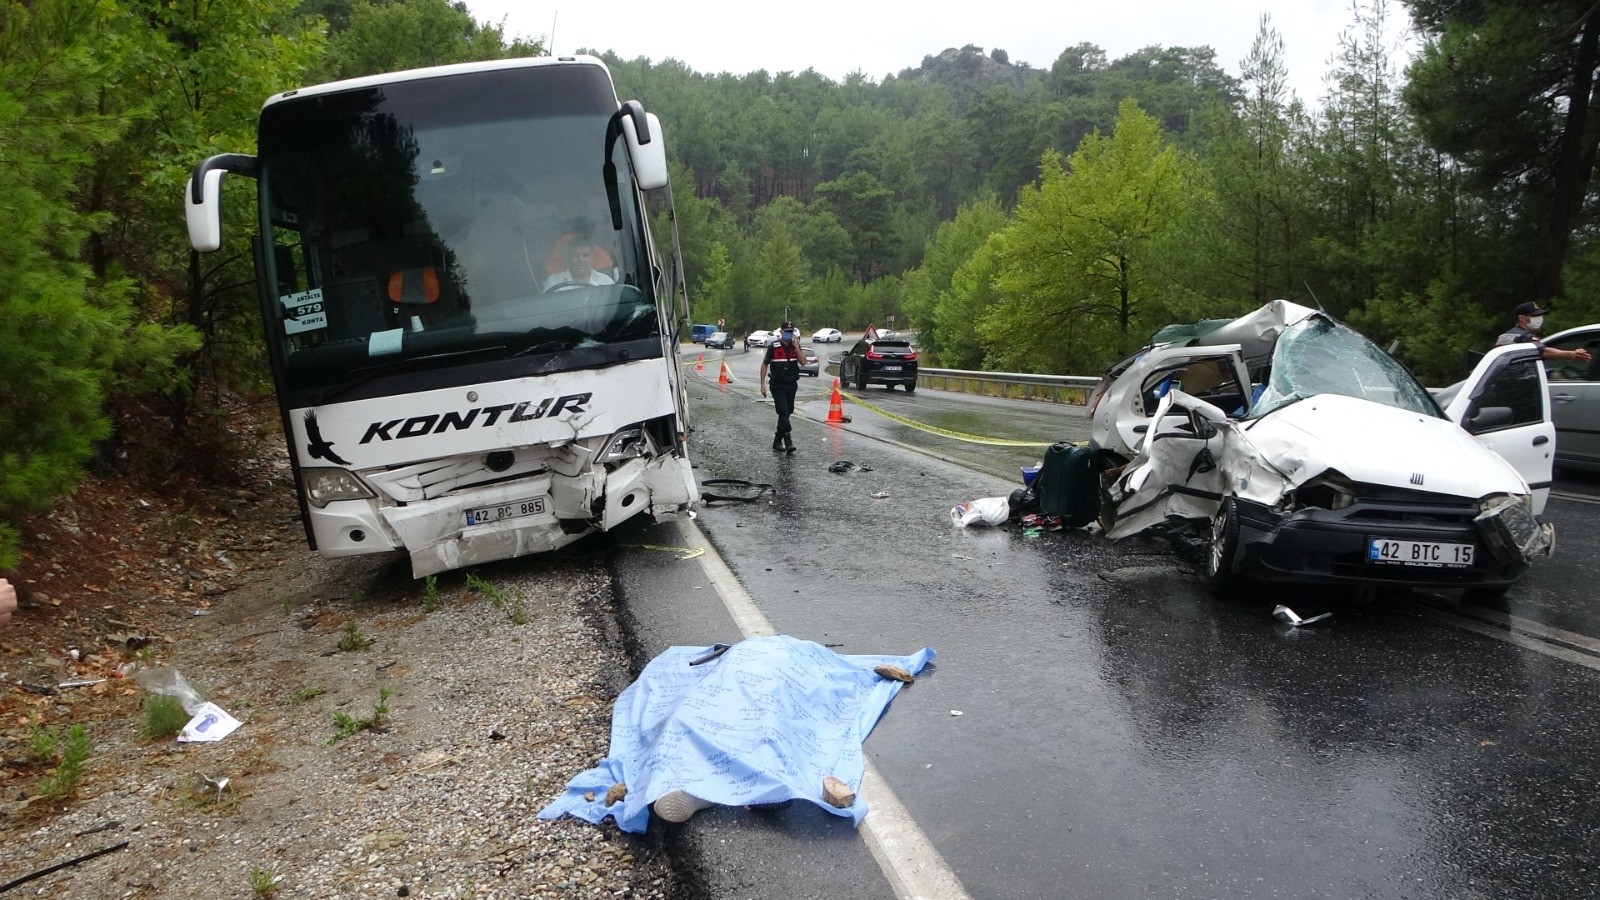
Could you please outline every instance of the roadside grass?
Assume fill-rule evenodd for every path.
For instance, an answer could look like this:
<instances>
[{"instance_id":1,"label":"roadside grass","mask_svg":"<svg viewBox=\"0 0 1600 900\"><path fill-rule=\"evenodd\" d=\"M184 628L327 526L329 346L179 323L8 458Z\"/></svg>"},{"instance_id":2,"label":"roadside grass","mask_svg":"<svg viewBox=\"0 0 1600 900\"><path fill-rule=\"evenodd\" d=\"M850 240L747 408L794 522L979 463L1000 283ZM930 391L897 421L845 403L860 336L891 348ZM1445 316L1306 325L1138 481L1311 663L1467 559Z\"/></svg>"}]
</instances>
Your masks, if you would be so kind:
<instances>
[{"instance_id":1,"label":"roadside grass","mask_svg":"<svg viewBox=\"0 0 1600 900\"><path fill-rule=\"evenodd\" d=\"M432 612L438 609L440 605L440 599L436 575L427 575L424 581L424 588L422 604L424 612Z\"/></svg>"},{"instance_id":2,"label":"roadside grass","mask_svg":"<svg viewBox=\"0 0 1600 900\"><path fill-rule=\"evenodd\" d=\"M364 731L377 729L382 726L389 711L387 701L392 694L391 688L384 687L379 689L379 698L370 716L358 719L337 711L332 714L337 731L323 742L324 747L331 746L339 741Z\"/></svg>"},{"instance_id":3,"label":"roadside grass","mask_svg":"<svg viewBox=\"0 0 1600 900\"><path fill-rule=\"evenodd\" d=\"M531 617L527 610L525 600L518 591L509 596L496 586L474 573L468 572L467 577L467 587L488 599L495 608L506 613L508 620L515 625L525 625Z\"/></svg>"},{"instance_id":4,"label":"roadside grass","mask_svg":"<svg viewBox=\"0 0 1600 900\"><path fill-rule=\"evenodd\" d=\"M278 884L281 880L280 876L276 875L271 867L256 866L252 868L249 874L249 880L252 896L260 898L267 898L276 896Z\"/></svg>"},{"instance_id":5,"label":"roadside grass","mask_svg":"<svg viewBox=\"0 0 1600 900\"><path fill-rule=\"evenodd\" d=\"M289 704L301 704L328 693L329 689L319 686L304 686L291 692L286 699Z\"/></svg>"},{"instance_id":6,"label":"roadside grass","mask_svg":"<svg viewBox=\"0 0 1600 900\"><path fill-rule=\"evenodd\" d=\"M57 729L34 726L29 740L35 755L42 761L55 763L55 771L38 782L37 790L40 795L52 798L63 798L73 796L84 772L85 765L93 750L86 727L81 724L74 724L63 734Z\"/></svg>"},{"instance_id":7,"label":"roadside grass","mask_svg":"<svg viewBox=\"0 0 1600 900\"><path fill-rule=\"evenodd\" d=\"M373 643L373 639L363 634L358 623L353 618L345 622L342 634L337 646L339 651L350 652L361 650Z\"/></svg>"},{"instance_id":8,"label":"roadside grass","mask_svg":"<svg viewBox=\"0 0 1600 900\"><path fill-rule=\"evenodd\" d=\"M165 695L147 695L144 699L144 721L140 730L140 736L147 739L158 739L176 736L191 717L183 708L178 698Z\"/></svg>"}]
</instances>

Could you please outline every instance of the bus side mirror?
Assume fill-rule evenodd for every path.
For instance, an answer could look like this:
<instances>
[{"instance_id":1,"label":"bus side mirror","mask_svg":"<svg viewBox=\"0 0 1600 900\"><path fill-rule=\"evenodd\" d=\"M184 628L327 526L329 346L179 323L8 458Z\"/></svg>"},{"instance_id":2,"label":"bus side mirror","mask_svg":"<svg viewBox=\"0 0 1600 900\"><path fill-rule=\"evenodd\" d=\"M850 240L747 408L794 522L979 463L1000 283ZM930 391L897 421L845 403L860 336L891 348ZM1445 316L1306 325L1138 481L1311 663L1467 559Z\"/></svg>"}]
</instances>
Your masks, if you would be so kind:
<instances>
[{"instance_id":1,"label":"bus side mirror","mask_svg":"<svg viewBox=\"0 0 1600 900\"><path fill-rule=\"evenodd\" d=\"M222 176L229 172L256 177L256 157L240 154L220 154L206 159L196 166L185 192L185 218L191 245L197 252L212 252L221 247L221 216L220 201Z\"/></svg>"},{"instance_id":2,"label":"bus side mirror","mask_svg":"<svg viewBox=\"0 0 1600 900\"><path fill-rule=\"evenodd\" d=\"M653 190L665 187L669 184L667 161L660 122L654 114L647 113L646 143L641 143L633 119L627 116L622 117L622 128L626 139L637 185L644 190Z\"/></svg>"}]
</instances>

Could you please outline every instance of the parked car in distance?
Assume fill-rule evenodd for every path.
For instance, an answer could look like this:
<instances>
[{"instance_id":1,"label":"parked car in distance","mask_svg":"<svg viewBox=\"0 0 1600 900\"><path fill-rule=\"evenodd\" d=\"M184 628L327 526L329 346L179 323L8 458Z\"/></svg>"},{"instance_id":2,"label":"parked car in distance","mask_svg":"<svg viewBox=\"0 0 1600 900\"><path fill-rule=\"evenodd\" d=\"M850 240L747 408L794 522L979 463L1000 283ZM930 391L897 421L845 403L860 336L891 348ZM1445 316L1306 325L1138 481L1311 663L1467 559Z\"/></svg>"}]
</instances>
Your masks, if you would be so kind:
<instances>
[{"instance_id":1,"label":"parked car in distance","mask_svg":"<svg viewBox=\"0 0 1600 900\"><path fill-rule=\"evenodd\" d=\"M800 374L819 377L821 368L819 355L812 349L808 347L801 347L802 355L802 362L800 366Z\"/></svg>"},{"instance_id":2,"label":"parked car in distance","mask_svg":"<svg viewBox=\"0 0 1600 900\"><path fill-rule=\"evenodd\" d=\"M1104 486L1100 523L1112 540L1141 533L1164 534L1203 546L1206 574L1216 588L1227 588L1240 580L1459 588L1485 595L1500 593L1524 574L1532 557L1549 554L1552 528L1539 522L1551 480L1549 405L1538 350L1529 344L1495 348L1486 354L1466 381L1432 396L1398 361L1351 328L1316 310L1279 300L1232 321L1206 321L1163 329L1145 349L1110 368L1090 396L1091 438L1114 476Z\"/></svg>"},{"instance_id":3,"label":"parked car in distance","mask_svg":"<svg viewBox=\"0 0 1600 900\"><path fill-rule=\"evenodd\" d=\"M843 333L839 330L834 328L823 328L815 332L810 340L814 343L837 343L842 342Z\"/></svg>"},{"instance_id":4,"label":"parked car in distance","mask_svg":"<svg viewBox=\"0 0 1600 900\"><path fill-rule=\"evenodd\" d=\"M1558 466L1575 470L1600 471L1600 323L1564 330L1541 340L1544 345L1563 350L1588 349L1592 357L1589 362L1570 360L1545 360L1543 364L1548 376L1551 413L1555 428L1555 461Z\"/></svg>"},{"instance_id":5,"label":"parked car in distance","mask_svg":"<svg viewBox=\"0 0 1600 900\"><path fill-rule=\"evenodd\" d=\"M902 385L908 393L915 391L917 382L917 353L907 340L881 338L873 339L862 338L840 357L840 380L845 384L855 386L857 390L865 390L868 384L882 384L891 390L895 384Z\"/></svg>"},{"instance_id":6,"label":"parked car in distance","mask_svg":"<svg viewBox=\"0 0 1600 900\"><path fill-rule=\"evenodd\" d=\"M746 351L752 347L766 347L774 337L773 333L765 330L757 330L749 333L744 340L744 344Z\"/></svg>"},{"instance_id":7,"label":"parked car in distance","mask_svg":"<svg viewBox=\"0 0 1600 900\"><path fill-rule=\"evenodd\" d=\"M709 349L731 349L734 344L734 340L728 332L722 331L718 331L713 333L705 339L705 346Z\"/></svg>"}]
</instances>

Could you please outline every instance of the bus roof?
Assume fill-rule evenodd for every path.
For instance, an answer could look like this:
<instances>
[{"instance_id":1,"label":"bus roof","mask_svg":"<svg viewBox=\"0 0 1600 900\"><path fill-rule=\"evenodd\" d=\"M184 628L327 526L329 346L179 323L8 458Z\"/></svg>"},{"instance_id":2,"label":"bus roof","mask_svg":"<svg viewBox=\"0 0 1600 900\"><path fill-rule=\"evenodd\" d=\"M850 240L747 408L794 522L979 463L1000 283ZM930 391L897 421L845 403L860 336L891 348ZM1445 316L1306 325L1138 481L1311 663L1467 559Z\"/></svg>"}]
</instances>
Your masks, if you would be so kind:
<instances>
[{"instance_id":1,"label":"bus roof","mask_svg":"<svg viewBox=\"0 0 1600 900\"><path fill-rule=\"evenodd\" d=\"M454 64L408 70L354 78L288 90L271 96L263 103L263 109L283 101L354 89L360 89L408 81L472 73L521 68L534 68L548 66L579 65L596 66L606 71L609 79L609 70L601 59L589 55L526 57Z\"/></svg>"}]
</instances>

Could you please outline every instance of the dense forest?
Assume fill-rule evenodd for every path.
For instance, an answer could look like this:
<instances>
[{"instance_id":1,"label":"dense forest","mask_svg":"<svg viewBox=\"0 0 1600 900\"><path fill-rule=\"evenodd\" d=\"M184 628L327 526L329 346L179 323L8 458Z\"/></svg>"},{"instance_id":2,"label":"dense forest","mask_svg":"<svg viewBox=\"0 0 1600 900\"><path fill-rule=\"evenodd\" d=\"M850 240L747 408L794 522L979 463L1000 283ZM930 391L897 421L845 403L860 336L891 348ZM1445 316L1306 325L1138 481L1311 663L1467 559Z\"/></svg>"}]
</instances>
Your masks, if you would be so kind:
<instances>
[{"instance_id":1,"label":"dense forest","mask_svg":"<svg viewBox=\"0 0 1600 900\"><path fill-rule=\"evenodd\" d=\"M1219 63L1210 47L1149 47L1117 59L1068 35L1048 70L1012 63L1003 48L932 48L922 64L877 81L856 74L839 83L812 72L697 73L678 61L606 57L623 99L638 98L664 122L695 322L726 318L734 329L769 327L787 311L806 328L894 323L917 330L928 361L949 367L1092 374L1171 321L1236 314L1279 296L1322 307L1396 350L1429 384L1453 381L1523 300L1549 301L1553 327L1600 319L1600 245L1595 236L1596 71L1600 71L1600 27L1592 4L1575 0L1353 0L1349 25L1315 99L1290 95L1282 39L1264 15L1247 59ZM158 480L179 475L226 479L231 450L222 398L266 390L248 245L249 184L231 185L229 245L203 257L187 249L179 192L195 162L214 152L253 150L256 111L270 93L309 83L426 65L542 53L542 47L445 0L0 0L0 204L12 221L0 268L0 571L16 564L18 517L46 509L96 463ZM1417 29L1421 51L1406 60L1389 41L1399 19Z\"/></svg>"}]
</instances>

